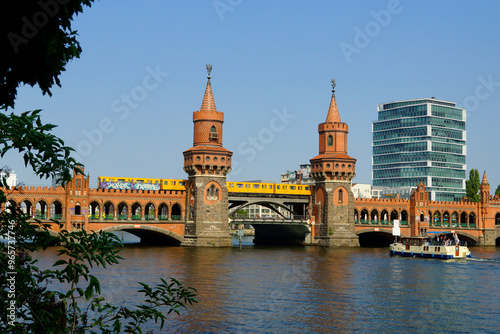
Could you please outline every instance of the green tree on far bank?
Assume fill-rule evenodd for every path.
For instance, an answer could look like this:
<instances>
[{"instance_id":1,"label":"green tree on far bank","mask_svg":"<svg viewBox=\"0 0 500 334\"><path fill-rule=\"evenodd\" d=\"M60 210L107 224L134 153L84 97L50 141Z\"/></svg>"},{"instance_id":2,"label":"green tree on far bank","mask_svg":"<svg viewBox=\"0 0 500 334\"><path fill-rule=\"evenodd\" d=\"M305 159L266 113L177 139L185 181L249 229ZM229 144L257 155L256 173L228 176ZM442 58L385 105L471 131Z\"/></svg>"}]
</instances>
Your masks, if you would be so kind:
<instances>
[{"instance_id":1,"label":"green tree on far bank","mask_svg":"<svg viewBox=\"0 0 500 334\"><path fill-rule=\"evenodd\" d=\"M479 190L480 188L480 182L479 173L477 169L471 169L469 175L469 180L466 180L466 197L472 202L479 202L480 200Z\"/></svg>"},{"instance_id":2,"label":"green tree on far bank","mask_svg":"<svg viewBox=\"0 0 500 334\"><path fill-rule=\"evenodd\" d=\"M55 234L51 227L65 227L54 220L49 223L28 217L16 207L6 205L6 196L10 190L4 178L0 178L0 204L6 209L0 212L0 234L6 241L0 243L0 298L1 312L0 333L142 333L141 325L152 320L162 328L168 315L196 302L196 290L183 285L175 279L163 280L153 287L142 282L139 286L143 301L136 305L114 305L106 302L102 296L98 278L92 275L91 268L99 266L106 267L118 263L122 246L119 238L109 232L89 233L83 230L71 232L64 230ZM73 171L82 174L81 165L71 157L73 149L51 133L55 125L43 123L40 116L41 110L27 111L21 114L7 113L7 108L13 108L18 87L25 84L33 86L38 85L44 94L49 94L54 84L60 86L59 77L70 60L80 57L81 49L71 25L74 16L83 11L83 7L90 6L93 0L52 1L51 1L16 0L0 2L0 28L2 36L0 58L0 158L12 150L17 150L25 162L40 178L58 177L64 186L71 179ZM37 267L37 263L32 254L54 244L59 244L59 258L50 269L43 270ZM61 291L52 287L51 282L62 283ZM0 170L9 173L7 168Z\"/></svg>"},{"instance_id":3,"label":"green tree on far bank","mask_svg":"<svg viewBox=\"0 0 500 334\"><path fill-rule=\"evenodd\" d=\"M495 195L496 195L500 196L500 185L498 185L497 190L496 188Z\"/></svg>"}]
</instances>

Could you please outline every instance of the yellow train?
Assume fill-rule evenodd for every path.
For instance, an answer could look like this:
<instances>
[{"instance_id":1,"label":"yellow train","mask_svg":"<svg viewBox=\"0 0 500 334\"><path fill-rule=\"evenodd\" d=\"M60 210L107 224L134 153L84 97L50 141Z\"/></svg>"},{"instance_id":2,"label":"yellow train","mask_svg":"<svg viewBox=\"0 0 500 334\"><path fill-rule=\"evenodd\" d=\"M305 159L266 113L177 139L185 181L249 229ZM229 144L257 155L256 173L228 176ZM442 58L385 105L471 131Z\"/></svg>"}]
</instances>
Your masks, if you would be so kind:
<instances>
[{"instance_id":1,"label":"yellow train","mask_svg":"<svg viewBox=\"0 0 500 334\"><path fill-rule=\"evenodd\" d=\"M312 185L307 185L267 183L247 182L227 182L227 188L230 193L249 193L272 194L302 195L311 195L313 187Z\"/></svg>"},{"instance_id":2,"label":"yellow train","mask_svg":"<svg viewBox=\"0 0 500 334\"><path fill-rule=\"evenodd\" d=\"M120 189L143 190L186 190L187 180L179 179L162 179L140 178L130 178L110 177L100 176L98 179L98 187L102 189ZM249 182L228 182L226 183L229 193L248 193L271 194L304 195L311 195L314 187L310 185L271 183Z\"/></svg>"}]
</instances>

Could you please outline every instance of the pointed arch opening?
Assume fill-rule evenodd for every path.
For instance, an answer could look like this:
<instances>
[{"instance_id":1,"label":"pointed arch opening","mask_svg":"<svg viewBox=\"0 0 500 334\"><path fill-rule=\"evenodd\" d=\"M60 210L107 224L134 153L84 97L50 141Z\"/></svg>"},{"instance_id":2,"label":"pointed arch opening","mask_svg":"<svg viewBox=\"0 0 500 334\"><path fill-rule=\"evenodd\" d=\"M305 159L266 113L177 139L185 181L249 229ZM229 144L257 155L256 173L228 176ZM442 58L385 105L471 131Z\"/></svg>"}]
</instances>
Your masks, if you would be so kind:
<instances>
[{"instance_id":1,"label":"pointed arch opening","mask_svg":"<svg viewBox=\"0 0 500 334\"><path fill-rule=\"evenodd\" d=\"M210 140L214 141L218 141L218 135L216 127L213 125L212 124L210 131Z\"/></svg>"},{"instance_id":2,"label":"pointed arch opening","mask_svg":"<svg viewBox=\"0 0 500 334\"><path fill-rule=\"evenodd\" d=\"M211 184L211 185L207 190L207 197L206 195L207 200L218 200L219 198L219 189L214 185L216 184Z\"/></svg>"},{"instance_id":3,"label":"pointed arch opening","mask_svg":"<svg viewBox=\"0 0 500 334\"><path fill-rule=\"evenodd\" d=\"M23 215L28 218L31 218L32 214L33 207L31 202L29 200L25 200L20 204L20 208Z\"/></svg>"},{"instance_id":4,"label":"pointed arch opening","mask_svg":"<svg viewBox=\"0 0 500 334\"><path fill-rule=\"evenodd\" d=\"M463 227L467 227L468 222L467 221L467 214L466 212L462 212L460 216L460 226Z\"/></svg>"},{"instance_id":5,"label":"pointed arch opening","mask_svg":"<svg viewBox=\"0 0 500 334\"><path fill-rule=\"evenodd\" d=\"M443 214L443 227L449 227L450 225L450 216L448 212L446 210Z\"/></svg>"},{"instance_id":6,"label":"pointed arch opening","mask_svg":"<svg viewBox=\"0 0 500 334\"><path fill-rule=\"evenodd\" d=\"M451 226L454 227L458 227L459 223L458 225L458 216L457 212L453 212L451 215Z\"/></svg>"},{"instance_id":7,"label":"pointed arch opening","mask_svg":"<svg viewBox=\"0 0 500 334\"><path fill-rule=\"evenodd\" d=\"M38 202L37 202L36 206L35 215L37 219L47 219L47 211L48 207L46 202L42 200ZM75 205L75 209L76 211L76 207Z\"/></svg>"},{"instance_id":8,"label":"pointed arch opening","mask_svg":"<svg viewBox=\"0 0 500 334\"><path fill-rule=\"evenodd\" d=\"M63 218L63 213L62 204L60 201L56 200L57 201L52 202L50 210L50 215L51 219L60 220Z\"/></svg>"},{"instance_id":9,"label":"pointed arch opening","mask_svg":"<svg viewBox=\"0 0 500 334\"><path fill-rule=\"evenodd\" d=\"M374 224L378 223L379 218L379 214L378 210L374 209L371 212L370 219L371 217L371 222Z\"/></svg>"},{"instance_id":10,"label":"pointed arch opening","mask_svg":"<svg viewBox=\"0 0 500 334\"><path fill-rule=\"evenodd\" d=\"M113 220L114 218L114 207L113 203L109 202L106 202L104 205L103 215L104 219L109 220Z\"/></svg>"},{"instance_id":11,"label":"pointed arch opening","mask_svg":"<svg viewBox=\"0 0 500 334\"><path fill-rule=\"evenodd\" d=\"M476 227L476 218L474 212L471 212L469 215L469 227Z\"/></svg>"},{"instance_id":12,"label":"pointed arch opening","mask_svg":"<svg viewBox=\"0 0 500 334\"><path fill-rule=\"evenodd\" d=\"M408 214L406 210L402 210L401 212L400 225L408 225Z\"/></svg>"},{"instance_id":13,"label":"pointed arch opening","mask_svg":"<svg viewBox=\"0 0 500 334\"><path fill-rule=\"evenodd\" d=\"M181 220L182 211L181 206L177 203L172 206L171 215L171 219L174 220Z\"/></svg>"},{"instance_id":14,"label":"pointed arch opening","mask_svg":"<svg viewBox=\"0 0 500 334\"><path fill-rule=\"evenodd\" d=\"M434 214L434 219L433 219L435 227L436 226L441 226L441 216L439 211L436 211Z\"/></svg>"},{"instance_id":15,"label":"pointed arch opening","mask_svg":"<svg viewBox=\"0 0 500 334\"><path fill-rule=\"evenodd\" d=\"M133 204L131 208L132 210L132 220L141 220L142 218L142 208L140 204L136 202L136 203Z\"/></svg>"},{"instance_id":16,"label":"pointed arch opening","mask_svg":"<svg viewBox=\"0 0 500 334\"><path fill-rule=\"evenodd\" d=\"M81 210L81 206L80 203L76 203L74 207L74 215L80 215L82 214Z\"/></svg>"},{"instance_id":17,"label":"pointed arch opening","mask_svg":"<svg viewBox=\"0 0 500 334\"><path fill-rule=\"evenodd\" d=\"M391 212L390 219L389 223L392 224L394 220L398 220L399 218L399 212L398 214L397 210L392 210Z\"/></svg>"},{"instance_id":18,"label":"pointed arch opening","mask_svg":"<svg viewBox=\"0 0 500 334\"><path fill-rule=\"evenodd\" d=\"M159 206L158 213L158 219L161 220L168 220L168 206L164 203L163 203Z\"/></svg>"},{"instance_id":19,"label":"pointed arch opening","mask_svg":"<svg viewBox=\"0 0 500 334\"><path fill-rule=\"evenodd\" d=\"M148 203L145 208L145 219L148 220L155 220L155 207L152 203Z\"/></svg>"},{"instance_id":20,"label":"pointed arch opening","mask_svg":"<svg viewBox=\"0 0 500 334\"><path fill-rule=\"evenodd\" d=\"M96 201L92 201L89 206L89 219L94 220L100 219L100 207L98 202Z\"/></svg>"},{"instance_id":21,"label":"pointed arch opening","mask_svg":"<svg viewBox=\"0 0 500 334\"><path fill-rule=\"evenodd\" d=\"M381 224L383 224L387 225L389 222L389 218L390 218L388 214L388 211L384 209L381 213L381 217L380 218Z\"/></svg>"},{"instance_id":22,"label":"pointed arch opening","mask_svg":"<svg viewBox=\"0 0 500 334\"><path fill-rule=\"evenodd\" d=\"M118 220L127 220L128 218L128 207L126 203L122 202L118 205L117 210L117 215Z\"/></svg>"},{"instance_id":23,"label":"pointed arch opening","mask_svg":"<svg viewBox=\"0 0 500 334\"><path fill-rule=\"evenodd\" d=\"M367 209L363 209L361 212L361 214L360 218L361 218L360 222L363 224L368 224L369 222L368 212Z\"/></svg>"}]
</instances>

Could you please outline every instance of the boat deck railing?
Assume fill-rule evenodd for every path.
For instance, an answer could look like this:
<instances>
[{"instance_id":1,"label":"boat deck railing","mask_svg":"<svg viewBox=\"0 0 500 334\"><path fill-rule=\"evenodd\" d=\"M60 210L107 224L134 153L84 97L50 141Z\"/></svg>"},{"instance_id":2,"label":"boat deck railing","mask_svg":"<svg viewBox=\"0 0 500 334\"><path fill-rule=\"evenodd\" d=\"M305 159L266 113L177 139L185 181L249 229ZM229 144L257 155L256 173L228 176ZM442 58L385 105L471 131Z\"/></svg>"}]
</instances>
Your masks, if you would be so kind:
<instances>
[{"instance_id":1,"label":"boat deck railing","mask_svg":"<svg viewBox=\"0 0 500 334\"><path fill-rule=\"evenodd\" d=\"M437 246L455 246L457 245L455 241L456 240L449 239L447 240L443 240L435 241L437 240L432 240L426 243L424 243L424 245ZM457 244L460 246L467 246L467 241L462 240Z\"/></svg>"}]
</instances>

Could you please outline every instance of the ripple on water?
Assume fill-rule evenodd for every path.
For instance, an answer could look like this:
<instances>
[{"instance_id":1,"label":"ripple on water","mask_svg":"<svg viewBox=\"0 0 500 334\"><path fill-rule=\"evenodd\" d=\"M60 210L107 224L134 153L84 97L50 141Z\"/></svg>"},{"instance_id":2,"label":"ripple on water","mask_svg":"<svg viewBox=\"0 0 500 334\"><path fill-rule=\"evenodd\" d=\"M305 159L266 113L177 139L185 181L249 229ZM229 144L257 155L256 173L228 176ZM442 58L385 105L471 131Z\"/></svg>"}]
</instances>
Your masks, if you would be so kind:
<instances>
[{"instance_id":1,"label":"ripple on water","mask_svg":"<svg viewBox=\"0 0 500 334\"><path fill-rule=\"evenodd\" d=\"M137 280L153 285L161 277L176 277L185 285L197 288L199 303L176 315L169 317L168 332L181 333L325 333L340 332L347 333L400 332L467 332L495 333L500 326L500 287L498 279L500 273L499 248L480 248L471 250L477 259L470 261L441 261L429 259L390 257L387 249L328 249L312 247L261 247L245 246L241 253L238 248L214 249L171 247L126 247L122 253L124 260L119 265L94 271L101 279L101 286L110 300L127 304L136 303ZM55 252L50 250L41 255L41 264L48 265L53 261ZM149 327L159 333L154 325Z\"/></svg>"}]
</instances>

